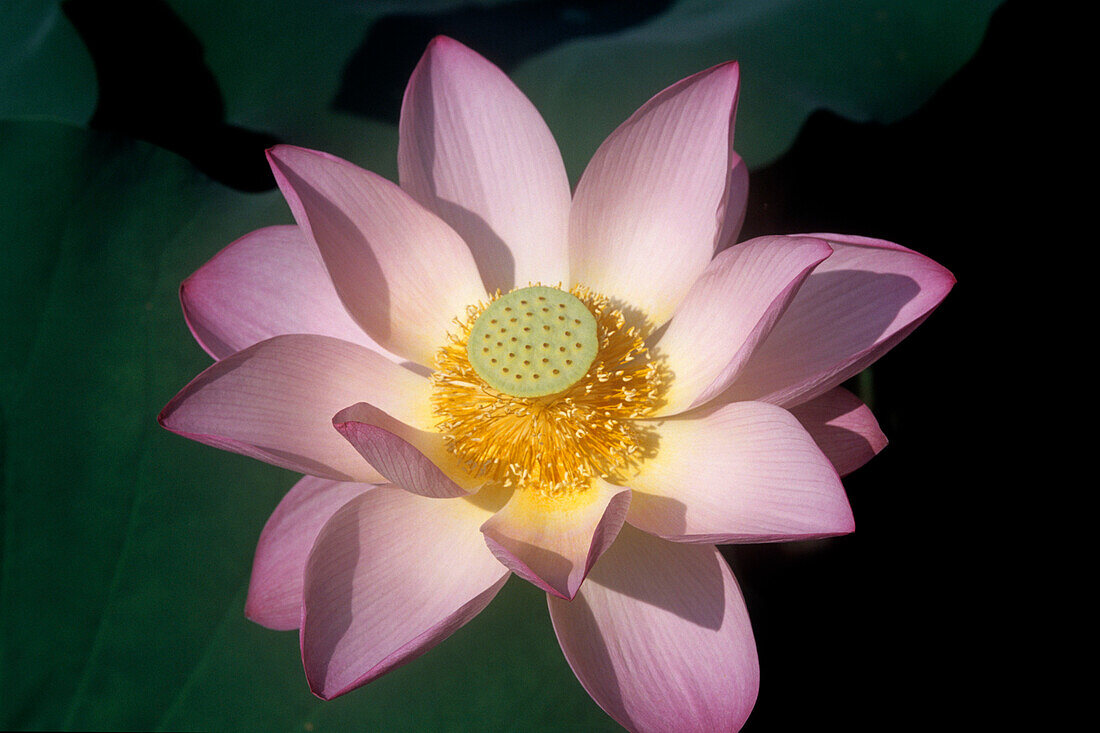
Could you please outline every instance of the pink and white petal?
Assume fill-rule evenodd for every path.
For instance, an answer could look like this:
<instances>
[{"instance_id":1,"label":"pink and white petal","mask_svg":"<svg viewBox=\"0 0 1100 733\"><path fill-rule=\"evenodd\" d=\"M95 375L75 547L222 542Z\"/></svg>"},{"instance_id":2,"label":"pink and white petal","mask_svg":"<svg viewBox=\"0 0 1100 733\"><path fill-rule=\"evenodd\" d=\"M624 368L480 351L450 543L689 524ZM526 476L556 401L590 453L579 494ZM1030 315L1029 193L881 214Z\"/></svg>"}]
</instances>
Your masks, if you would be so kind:
<instances>
[{"instance_id":1,"label":"pink and white petal","mask_svg":"<svg viewBox=\"0 0 1100 733\"><path fill-rule=\"evenodd\" d=\"M584 688L603 710L630 731L736 731L743 725L755 703L759 687L759 666L755 643L743 597L731 571L715 547L668 543L626 526L571 603L548 595L548 604L556 635L566 658Z\"/></svg>"},{"instance_id":2,"label":"pink and white petal","mask_svg":"<svg viewBox=\"0 0 1100 733\"><path fill-rule=\"evenodd\" d=\"M468 243L487 289L507 291L535 281L553 285L568 280L567 238L571 191L561 155L548 127L530 101L499 68L457 41L439 36L430 43L407 85L401 112L398 163L402 188L448 223Z\"/></svg>"},{"instance_id":3,"label":"pink and white petal","mask_svg":"<svg viewBox=\"0 0 1100 733\"><path fill-rule=\"evenodd\" d=\"M465 499L440 500L422 497L394 487L380 487L355 498L338 510L320 532L306 565L304 607L300 637L304 667L312 692L326 700L341 695L424 653L477 615L502 587L509 574L486 547L477 528L488 513Z\"/></svg>"},{"instance_id":4,"label":"pink and white petal","mask_svg":"<svg viewBox=\"0 0 1100 733\"><path fill-rule=\"evenodd\" d=\"M742 228L747 210L749 187L749 173L747 165L739 155L733 152L731 156L731 170L724 203L720 215L722 222L718 239L717 251L721 251L735 244Z\"/></svg>"},{"instance_id":5,"label":"pink and white petal","mask_svg":"<svg viewBox=\"0 0 1100 733\"><path fill-rule=\"evenodd\" d=\"M772 236L753 239L719 253L694 284L653 350L654 355L661 357L673 377L658 415L672 415L704 403L720 393L732 383L759 344L763 341L814 268L831 255L832 249L824 241L811 238Z\"/></svg>"},{"instance_id":6,"label":"pink and white petal","mask_svg":"<svg viewBox=\"0 0 1100 733\"><path fill-rule=\"evenodd\" d=\"M274 630L290 630L299 628L302 612L304 573L309 553L322 528L338 509L355 497L373 488L370 484L340 482L305 476L286 494L264 526L256 549L245 608L245 615L253 621Z\"/></svg>"},{"instance_id":7,"label":"pink and white petal","mask_svg":"<svg viewBox=\"0 0 1100 733\"><path fill-rule=\"evenodd\" d=\"M738 89L738 66L730 62L691 76L658 93L610 135L593 156L576 189L569 230L570 279L641 311L655 328L667 321L712 257L719 243L736 158L732 148L733 119Z\"/></svg>"},{"instance_id":8,"label":"pink and white petal","mask_svg":"<svg viewBox=\"0 0 1100 733\"><path fill-rule=\"evenodd\" d=\"M445 447L442 436L438 433L417 429L399 421L370 404L358 403L342 410L333 417L333 425L356 449L360 454L390 482L413 493L434 498L451 498L465 496L475 491L483 482L472 479L461 467L456 458Z\"/></svg>"},{"instance_id":9,"label":"pink and white petal","mask_svg":"<svg viewBox=\"0 0 1100 733\"><path fill-rule=\"evenodd\" d=\"M552 595L568 599L573 597L595 562L614 540L622 526L630 503L630 490L597 479L586 492L574 495L554 498L532 490L516 490L505 506L482 525L486 544L500 562L516 573Z\"/></svg>"},{"instance_id":10,"label":"pink and white petal","mask_svg":"<svg viewBox=\"0 0 1100 733\"><path fill-rule=\"evenodd\" d=\"M790 412L802 424L835 467L840 476L845 476L859 468L880 452L888 442L871 410L854 395L843 388L837 387L809 401L790 408Z\"/></svg>"},{"instance_id":11,"label":"pink and white petal","mask_svg":"<svg viewBox=\"0 0 1100 733\"><path fill-rule=\"evenodd\" d=\"M804 235L827 241L835 253L813 271L775 327L730 388L717 398L722 401L759 400L790 407L825 393L875 361L919 325L946 296L956 281L950 272L932 260L909 249L881 240L831 234Z\"/></svg>"},{"instance_id":12,"label":"pink and white petal","mask_svg":"<svg viewBox=\"0 0 1100 733\"><path fill-rule=\"evenodd\" d=\"M674 541L697 543L752 543L817 538L850 533L854 528L853 516L837 472L808 433L788 411L771 404L745 402L710 408L685 417L646 422L655 432L656 454L641 465L640 472L629 481L633 494L627 521L642 530Z\"/></svg>"},{"instance_id":13,"label":"pink and white petal","mask_svg":"<svg viewBox=\"0 0 1100 733\"><path fill-rule=\"evenodd\" d=\"M470 251L454 230L392 182L331 155L280 144L267 153L277 181L301 229L315 241L338 294L351 316L375 341L391 352L423 365L430 365L435 351L444 343L454 317L465 314L467 306L487 298Z\"/></svg>"},{"instance_id":14,"label":"pink and white petal","mask_svg":"<svg viewBox=\"0 0 1100 733\"><path fill-rule=\"evenodd\" d=\"M431 423L429 380L362 346L325 336L299 334L280 336L263 341L210 366L183 389L163 409L157 420L167 429L206 444L246 455L292 470L333 480L375 483L385 481L332 426L332 416L347 405L366 399L402 421L423 429Z\"/></svg>"},{"instance_id":15,"label":"pink and white petal","mask_svg":"<svg viewBox=\"0 0 1100 733\"><path fill-rule=\"evenodd\" d=\"M252 232L230 244L183 282L180 289L180 297L186 321L197 341L214 359L221 359L265 339L284 334L307 333L326 335L382 351L348 315L314 246L296 226L272 226Z\"/></svg>"}]
</instances>

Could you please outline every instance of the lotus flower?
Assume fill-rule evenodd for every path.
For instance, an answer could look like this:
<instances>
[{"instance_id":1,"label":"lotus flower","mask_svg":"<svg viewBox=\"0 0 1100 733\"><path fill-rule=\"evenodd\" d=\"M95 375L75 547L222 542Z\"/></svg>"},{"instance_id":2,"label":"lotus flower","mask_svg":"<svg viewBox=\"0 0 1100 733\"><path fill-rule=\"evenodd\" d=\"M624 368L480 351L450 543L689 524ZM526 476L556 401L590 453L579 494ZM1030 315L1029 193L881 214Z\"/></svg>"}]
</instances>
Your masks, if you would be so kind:
<instances>
[{"instance_id":1,"label":"lotus flower","mask_svg":"<svg viewBox=\"0 0 1100 733\"><path fill-rule=\"evenodd\" d=\"M194 338L217 360L165 406L159 421L173 432L305 474L278 506L259 537L246 615L272 629L298 629L308 685L322 699L341 695L426 652L480 612L514 573L546 591L551 619L565 657L590 696L619 723L634 730L731 730L743 725L757 697L760 670L743 595L715 544L798 540L846 534L855 524L839 477L863 464L887 442L866 406L838 385L873 362L926 318L954 284L949 272L920 254L887 241L831 234L762 237L734 245L746 205L747 173L731 145L739 76L736 63L722 64L680 81L653 97L603 142L572 193L554 138L532 104L497 67L452 39L436 38L417 65L403 98L398 155L400 186L328 154L289 146L273 147L268 159L297 224L260 229L233 243L182 284L180 298Z\"/></svg>"}]
</instances>

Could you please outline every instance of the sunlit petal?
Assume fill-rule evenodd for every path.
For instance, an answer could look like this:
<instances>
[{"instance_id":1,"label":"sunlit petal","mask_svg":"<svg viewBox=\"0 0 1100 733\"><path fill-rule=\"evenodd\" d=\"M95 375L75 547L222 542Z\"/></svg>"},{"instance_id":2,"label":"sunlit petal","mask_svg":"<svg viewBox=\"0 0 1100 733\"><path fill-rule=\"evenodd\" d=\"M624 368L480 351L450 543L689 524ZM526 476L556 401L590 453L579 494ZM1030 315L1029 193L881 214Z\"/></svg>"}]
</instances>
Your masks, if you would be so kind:
<instances>
[{"instance_id":1,"label":"sunlit petal","mask_svg":"<svg viewBox=\"0 0 1100 733\"><path fill-rule=\"evenodd\" d=\"M714 254L719 242L736 155L731 148L739 75L736 63L720 65L677 83L655 96L617 129L596 152L578 184L570 221L570 281L587 285L644 313L656 327L667 321Z\"/></svg>"},{"instance_id":2,"label":"sunlit petal","mask_svg":"<svg viewBox=\"0 0 1100 733\"><path fill-rule=\"evenodd\" d=\"M306 676L314 693L326 699L341 695L424 653L477 615L502 587L509 573L487 549L477 528L486 513L466 501L429 499L392 487L382 487L356 497L337 511L320 532L306 565L301 644Z\"/></svg>"},{"instance_id":3,"label":"sunlit petal","mask_svg":"<svg viewBox=\"0 0 1100 733\"><path fill-rule=\"evenodd\" d=\"M301 229L316 243L336 290L350 314L369 336L388 350L423 365L430 365L435 348L443 340L453 316L486 296L472 256L462 239L446 224L393 183L338 158L318 152L290 146L276 146L268 154L276 178Z\"/></svg>"},{"instance_id":4,"label":"sunlit petal","mask_svg":"<svg viewBox=\"0 0 1100 733\"><path fill-rule=\"evenodd\" d=\"M401 186L450 225L469 245L488 291L507 290L537 281L550 284L567 281L568 258L566 248L571 192L562 159L552 135L534 106L500 69L458 42L441 36L432 41L410 79L402 105L398 157Z\"/></svg>"},{"instance_id":5,"label":"sunlit petal","mask_svg":"<svg viewBox=\"0 0 1100 733\"><path fill-rule=\"evenodd\" d=\"M727 731L740 729L756 701L760 679L756 648L743 597L729 568L715 547L671 544L627 527L595 568L576 597L570 602L547 596L555 632L570 666L588 693L611 716L630 731Z\"/></svg>"}]
</instances>

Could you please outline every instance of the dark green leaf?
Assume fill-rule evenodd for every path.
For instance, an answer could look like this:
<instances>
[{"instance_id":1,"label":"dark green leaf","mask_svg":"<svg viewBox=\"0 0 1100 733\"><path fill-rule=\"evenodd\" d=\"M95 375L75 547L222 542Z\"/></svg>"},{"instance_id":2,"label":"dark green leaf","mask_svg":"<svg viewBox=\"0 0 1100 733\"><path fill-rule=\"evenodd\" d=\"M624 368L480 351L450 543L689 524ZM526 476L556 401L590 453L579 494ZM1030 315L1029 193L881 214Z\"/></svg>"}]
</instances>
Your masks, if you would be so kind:
<instances>
[{"instance_id":1,"label":"dark green leaf","mask_svg":"<svg viewBox=\"0 0 1100 733\"><path fill-rule=\"evenodd\" d=\"M96 96L96 79L90 56L65 18L56 0L5 0L0 6L0 118L28 117L51 118L75 124L85 124L94 110Z\"/></svg>"}]
</instances>

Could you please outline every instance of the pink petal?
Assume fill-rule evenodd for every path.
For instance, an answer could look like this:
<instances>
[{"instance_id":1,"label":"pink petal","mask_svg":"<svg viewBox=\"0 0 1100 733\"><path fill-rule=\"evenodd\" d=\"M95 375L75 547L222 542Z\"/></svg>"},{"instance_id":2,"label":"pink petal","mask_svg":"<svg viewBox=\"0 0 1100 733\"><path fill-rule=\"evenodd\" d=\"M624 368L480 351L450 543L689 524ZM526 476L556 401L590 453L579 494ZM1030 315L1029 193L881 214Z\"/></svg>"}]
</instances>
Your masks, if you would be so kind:
<instances>
[{"instance_id":1,"label":"pink petal","mask_svg":"<svg viewBox=\"0 0 1100 733\"><path fill-rule=\"evenodd\" d=\"M349 404L366 398L396 418L422 428L428 421L430 381L364 347L325 336L309 335L287 335L265 340L212 365L177 394L162 411L158 419L165 428L206 444L247 455L288 469L338 481L380 482L384 480L332 426L332 415Z\"/></svg>"},{"instance_id":2,"label":"pink petal","mask_svg":"<svg viewBox=\"0 0 1100 733\"><path fill-rule=\"evenodd\" d=\"M743 725L753 707L759 687L759 667L754 639L743 597L726 562L713 546L677 545L662 541L626 526L615 543L602 559L571 603L548 595L548 603L556 635L568 662L582 685L603 710L631 731L736 731Z\"/></svg>"},{"instance_id":3,"label":"pink petal","mask_svg":"<svg viewBox=\"0 0 1100 733\"><path fill-rule=\"evenodd\" d=\"M627 521L634 526L670 540L698 543L762 542L822 537L848 533L855 529L852 513L836 470L796 419L787 410L765 403L733 403L684 417L650 423L656 432L656 455L643 463L638 474L628 482L634 491Z\"/></svg>"},{"instance_id":4,"label":"pink petal","mask_svg":"<svg viewBox=\"0 0 1100 733\"><path fill-rule=\"evenodd\" d=\"M571 191L562 159L550 131L533 105L500 69L460 43L444 36L433 39L410 79L402 105L398 159L402 188L453 227L470 246L487 289L507 291L537 281L553 285L567 280L567 236Z\"/></svg>"},{"instance_id":5,"label":"pink petal","mask_svg":"<svg viewBox=\"0 0 1100 733\"><path fill-rule=\"evenodd\" d=\"M723 401L760 400L791 407L823 394L874 362L920 324L944 298L956 281L950 272L930 259L898 245L880 240L831 234L807 235L828 241L835 253L814 270L762 346L756 351L734 384L718 398Z\"/></svg>"},{"instance_id":6,"label":"pink petal","mask_svg":"<svg viewBox=\"0 0 1100 733\"><path fill-rule=\"evenodd\" d=\"M313 693L327 700L364 684L429 650L479 613L502 587L509 574L487 549L477 529L487 512L462 499L429 499L392 487L381 487L356 497L335 513L320 533L306 566L301 642L304 668Z\"/></svg>"},{"instance_id":7,"label":"pink petal","mask_svg":"<svg viewBox=\"0 0 1100 733\"><path fill-rule=\"evenodd\" d=\"M244 615L265 627L279 630L299 629L302 611L304 573L309 553L323 526L342 505L373 487L368 484L333 481L307 476L299 481L281 501L265 525L256 549Z\"/></svg>"},{"instance_id":8,"label":"pink petal","mask_svg":"<svg viewBox=\"0 0 1100 733\"><path fill-rule=\"evenodd\" d=\"M821 239L778 237L757 238L723 251L714 259L692 287L654 349L654 355L662 357L673 377L659 414L674 414L704 403L722 391L733 382L758 345L763 341L809 274L833 252Z\"/></svg>"},{"instance_id":9,"label":"pink petal","mask_svg":"<svg viewBox=\"0 0 1100 733\"><path fill-rule=\"evenodd\" d=\"M553 595L568 599L573 597L592 566L617 535L625 519L630 500L630 490L597 480L583 495L555 500L532 490L516 490L505 506L481 526L486 543L499 560L512 571Z\"/></svg>"},{"instance_id":10,"label":"pink petal","mask_svg":"<svg viewBox=\"0 0 1100 733\"><path fill-rule=\"evenodd\" d=\"M822 395L790 409L791 413L803 425L836 468L841 477L847 475L866 463L889 443L869 408L854 395L843 388L837 387Z\"/></svg>"},{"instance_id":11,"label":"pink petal","mask_svg":"<svg viewBox=\"0 0 1100 733\"><path fill-rule=\"evenodd\" d=\"M381 350L346 313L315 247L296 226L274 226L255 231L237 240L224 249L182 283L180 295L186 320L197 341L217 360L273 336L295 333L308 333L326 335Z\"/></svg>"},{"instance_id":12,"label":"pink petal","mask_svg":"<svg viewBox=\"0 0 1100 733\"><path fill-rule=\"evenodd\" d=\"M397 420L373 406L365 403L359 403L338 412L333 419L333 425L356 449L360 454L390 482L416 494L437 498L449 498L466 496L480 484L473 482L445 446L440 434L416 429Z\"/></svg>"},{"instance_id":13,"label":"pink petal","mask_svg":"<svg viewBox=\"0 0 1100 733\"><path fill-rule=\"evenodd\" d=\"M431 365L435 354L453 328L452 318L464 315L467 307L487 298L472 257L464 242L452 229L390 181L333 156L283 144L267 152L273 172L302 231L315 241L339 296L352 317L378 343L390 351L423 365Z\"/></svg>"},{"instance_id":14,"label":"pink petal","mask_svg":"<svg viewBox=\"0 0 1100 733\"><path fill-rule=\"evenodd\" d=\"M749 187L749 172L747 166L743 160L736 152L731 152L731 170L723 207L720 216L722 220L717 249L720 251L736 243L744 221L747 210Z\"/></svg>"},{"instance_id":15,"label":"pink petal","mask_svg":"<svg viewBox=\"0 0 1100 733\"><path fill-rule=\"evenodd\" d=\"M570 222L570 279L640 310L656 327L667 321L712 257L720 239L736 159L731 147L733 122L738 86L738 66L730 62L688 77L656 95L608 137L595 154L577 186Z\"/></svg>"}]
</instances>

